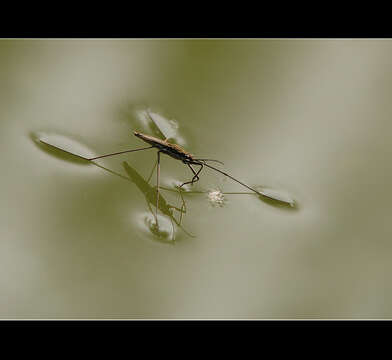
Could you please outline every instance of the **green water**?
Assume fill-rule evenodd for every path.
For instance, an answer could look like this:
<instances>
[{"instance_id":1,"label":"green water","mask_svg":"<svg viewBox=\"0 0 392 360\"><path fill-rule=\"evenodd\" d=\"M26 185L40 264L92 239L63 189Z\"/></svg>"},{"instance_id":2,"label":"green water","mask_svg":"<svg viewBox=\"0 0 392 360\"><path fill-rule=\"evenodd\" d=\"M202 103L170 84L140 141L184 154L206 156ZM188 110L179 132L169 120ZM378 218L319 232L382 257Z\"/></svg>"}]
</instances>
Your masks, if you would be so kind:
<instances>
[{"instance_id":1,"label":"green water","mask_svg":"<svg viewBox=\"0 0 392 360\"><path fill-rule=\"evenodd\" d=\"M0 318L199 318L388 318L392 317L391 258L391 143L392 42L388 40L0 40L0 159L2 163L0 221ZM193 155L222 160L226 165L217 165L250 186L270 188L295 199L296 207L281 206L252 194L226 194L249 191L220 174L204 168L197 183L181 196L174 185L191 180L193 174L184 164L162 154L161 165L160 236L154 231L156 174L147 182L156 160L156 151L149 150L97 160L96 165L36 142L40 135L70 143L71 150L97 155L145 146L131 131L142 130L156 136L156 129L139 120L142 109L152 109L162 130ZM213 206L206 192L213 190L224 192L224 201ZM176 223L180 216L186 204L180 228Z\"/></svg>"}]
</instances>

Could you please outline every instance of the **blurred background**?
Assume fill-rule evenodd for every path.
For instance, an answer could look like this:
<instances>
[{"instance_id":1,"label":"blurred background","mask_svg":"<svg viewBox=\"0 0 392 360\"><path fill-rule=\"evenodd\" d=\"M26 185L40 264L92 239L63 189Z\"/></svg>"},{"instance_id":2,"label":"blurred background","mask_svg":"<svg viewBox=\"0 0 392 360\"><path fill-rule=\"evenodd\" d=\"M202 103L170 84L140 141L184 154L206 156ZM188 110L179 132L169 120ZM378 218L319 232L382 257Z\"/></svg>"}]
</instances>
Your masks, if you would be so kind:
<instances>
[{"instance_id":1,"label":"blurred background","mask_svg":"<svg viewBox=\"0 0 392 360\"><path fill-rule=\"evenodd\" d=\"M5 40L0 40L0 155L1 164L0 247L0 318L108 318L152 319L390 318L392 314L391 259L391 144L392 42L388 40L271 40ZM35 142L39 134L67 141L97 155L145 146L131 131L143 128L139 112L148 109L176 130L177 142L194 155L222 160L226 171L251 186L265 186L285 192L296 201L296 208L279 207L259 199L256 195L226 194L224 206L212 206L204 191L247 192L240 185L206 168L191 193L183 195L187 207L180 228L160 214L173 239L165 241L151 231L151 213L145 184L157 158L153 149L96 161L104 168L79 162ZM162 155L161 182L167 185L191 180L192 174L184 164ZM167 202L181 208L181 199L175 191L161 192ZM155 174L148 190L155 188Z\"/></svg>"}]
</instances>

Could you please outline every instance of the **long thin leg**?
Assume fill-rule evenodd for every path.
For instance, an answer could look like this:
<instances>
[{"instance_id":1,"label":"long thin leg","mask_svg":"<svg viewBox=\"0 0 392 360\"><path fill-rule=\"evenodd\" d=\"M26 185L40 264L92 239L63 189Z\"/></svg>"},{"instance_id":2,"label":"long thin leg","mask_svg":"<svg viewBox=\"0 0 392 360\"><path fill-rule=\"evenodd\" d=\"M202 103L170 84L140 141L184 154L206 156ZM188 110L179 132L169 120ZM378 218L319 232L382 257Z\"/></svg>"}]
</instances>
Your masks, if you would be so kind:
<instances>
[{"instance_id":1,"label":"long thin leg","mask_svg":"<svg viewBox=\"0 0 392 360\"><path fill-rule=\"evenodd\" d=\"M256 190L243 183L237 179L236 179L230 175L210 165L206 164L203 164L206 166L228 177L242 185L247 188L251 190L257 194L260 195L264 196L263 194Z\"/></svg>"},{"instance_id":2,"label":"long thin leg","mask_svg":"<svg viewBox=\"0 0 392 360\"><path fill-rule=\"evenodd\" d=\"M186 182L179 186L180 188L185 185L190 183L193 184L195 182L199 181L199 176L198 176L203 168L204 165L202 164L197 164L200 165L200 168L196 174L196 172L190 164L187 164L189 168L190 168L194 175L191 181Z\"/></svg>"},{"instance_id":3,"label":"long thin leg","mask_svg":"<svg viewBox=\"0 0 392 360\"><path fill-rule=\"evenodd\" d=\"M158 223L158 219L157 215L159 203L159 192L160 174L160 151L158 151L157 154L157 181L156 198L156 223L157 227L159 227Z\"/></svg>"},{"instance_id":4,"label":"long thin leg","mask_svg":"<svg viewBox=\"0 0 392 360\"><path fill-rule=\"evenodd\" d=\"M129 150L113 153L103 155L91 158L87 158L87 160L93 160L101 158L106 157L117 155L125 153L139 151L149 149L153 147L154 146L150 146L150 147L141 148L137 149Z\"/></svg>"}]
</instances>

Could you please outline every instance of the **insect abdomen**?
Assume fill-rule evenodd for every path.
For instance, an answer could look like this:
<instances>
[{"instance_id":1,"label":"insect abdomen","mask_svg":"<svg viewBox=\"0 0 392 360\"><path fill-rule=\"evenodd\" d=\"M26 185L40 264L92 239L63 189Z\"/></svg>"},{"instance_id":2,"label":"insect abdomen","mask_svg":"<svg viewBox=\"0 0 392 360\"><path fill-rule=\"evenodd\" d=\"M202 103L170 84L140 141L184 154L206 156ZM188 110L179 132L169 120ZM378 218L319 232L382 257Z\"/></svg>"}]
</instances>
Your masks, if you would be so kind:
<instances>
[{"instance_id":1,"label":"insect abdomen","mask_svg":"<svg viewBox=\"0 0 392 360\"><path fill-rule=\"evenodd\" d=\"M176 159L183 160L192 160L192 155L187 152L178 145L174 144L168 142L151 136L136 132L134 132L134 135L151 145L157 148L166 154Z\"/></svg>"}]
</instances>

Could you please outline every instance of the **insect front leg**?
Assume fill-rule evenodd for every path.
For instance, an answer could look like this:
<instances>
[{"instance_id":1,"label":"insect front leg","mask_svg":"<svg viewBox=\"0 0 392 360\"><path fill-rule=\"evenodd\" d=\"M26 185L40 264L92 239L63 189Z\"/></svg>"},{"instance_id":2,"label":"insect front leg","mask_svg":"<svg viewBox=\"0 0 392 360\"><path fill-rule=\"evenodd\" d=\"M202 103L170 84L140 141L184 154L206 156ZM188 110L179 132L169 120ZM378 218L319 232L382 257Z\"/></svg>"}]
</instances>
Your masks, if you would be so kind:
<instances>
[{"instance_id":1,"label":"insect front leg","mask_svg":"<svg viewBox=\"0 0 392 360\"><path fill-rule=\"evenodd\" d=\"M199 181L199 175L203 168L203 164L197 164L195 165L200 165L200 169L196 172L192 166L190 165L192 164L187 163L187 166L190 168L194 175L191 181L186 182L181 185L180 188L185 185L188 184L192 184L193 186L193 183Z\"/></svg>"},{"instance_id":2,"label":"insect front leg","mask_svg":"<svg viewBox=\"0 0 392 360\"><path fill-rule=\"evenodd\" d=\"M192 179L191 185L192 184L197 181L199 181L199 176L198 176L202 170L203 169L203 165L201 164L197 164L200 165L200 168L196 174L195 172L195 176ZM194 173L194 169L190 166L192 165L189 165L192 169Z\"/></svg>"}]
</instances>

